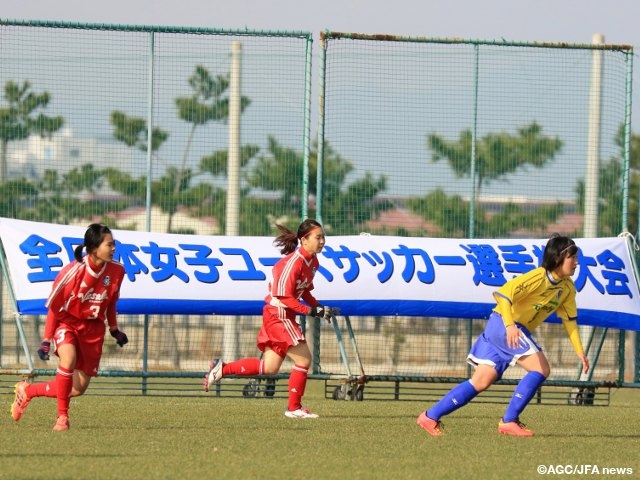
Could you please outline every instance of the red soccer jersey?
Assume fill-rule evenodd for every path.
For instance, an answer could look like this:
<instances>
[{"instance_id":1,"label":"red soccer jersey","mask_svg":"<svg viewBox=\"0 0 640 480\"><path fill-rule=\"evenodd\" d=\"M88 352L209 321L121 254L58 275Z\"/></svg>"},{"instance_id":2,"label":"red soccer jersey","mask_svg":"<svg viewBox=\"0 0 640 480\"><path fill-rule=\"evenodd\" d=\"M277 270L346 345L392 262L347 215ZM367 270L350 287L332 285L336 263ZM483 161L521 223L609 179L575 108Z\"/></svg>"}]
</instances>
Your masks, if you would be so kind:
<instances>
[{"instance_id":1,"label":"red soccer jersey","mask_svg":"<svg viewBox=\"0 0 640 480\"><path fill-rule=\"evenodd\" d=\"M105 262L97 272L86 256L82 262L74 261L63 268L57 276L54 282L51 293L46 303L48 313L45 327L44 338L52 338L58 323L63 322L71 325L87 321L99 321L104 322L106 318L110 326L115 324L116 313L115 306L124 276L124 267L118 262Z\"/></svg>"},{"instance_id":2,"label":"red soccer jersey","mask_svg":"<svg viewBox=\"0 0 640 480\"><path fill-rule=\"evenodd\" d=\"M308 253L302 248L300 248L278 261L274 266L272 272L273 278L269 286L269 294L265 299L266 303L270 303L272 298L285 298L294 302L287 302L288 306L300 314L308 314L309 308L301 304L298 300L301 298L311 306L315 306L317 302L310 292L314 288L313 283L314 276L319 266L318 260L316 256Z\"/></svg>"}]
</instances>

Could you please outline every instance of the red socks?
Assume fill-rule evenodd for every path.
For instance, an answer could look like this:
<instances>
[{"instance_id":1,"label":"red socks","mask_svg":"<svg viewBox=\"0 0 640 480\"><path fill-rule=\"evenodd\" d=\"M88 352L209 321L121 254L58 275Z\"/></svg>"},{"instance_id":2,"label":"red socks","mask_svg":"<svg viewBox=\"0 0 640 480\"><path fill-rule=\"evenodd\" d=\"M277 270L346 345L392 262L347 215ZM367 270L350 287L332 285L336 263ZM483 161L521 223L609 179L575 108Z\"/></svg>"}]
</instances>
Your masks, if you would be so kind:
<instances>
[{"instance_id":1,"label":"red socks","mask_svg":"<svg viewBox=\"0 0 640 480\"><path fill-rule=\"evenodd\" d=\"M70 395L73 385L73 370L71 370L58 366L56 373L57 398L58 408L58 416L63 415L68 415L68 411L70 400Z\"/></svg>"},{"instance_id":2,"label":"red socks","mask_svg":"<svg viewBox=\"0 0 640 480\"><path fill-rule=\"evenodd\" d=\"M223 376L228 375L237 375L244 376L261 375L263 371L263 361L258 358L245 358L240 360L224 364L222 370Z\"/></svg>"},{"instance_id":3,"label":"red socks","mask_svg":"<svg viewBox=\"0 0 640 480\"><path fill-rule=\"evenodd\" d=\"M31 384L27 386L26 391L28 397L31 398L42 396L53 398L57 398L57 384L55 379L50 381Z\"/></svg>"},{"instance_id":4,"label":"red socks","mask_svg":"<svg viewBox=\"0 0 640 480\"><path fill-rule=\"evenodd\" d=\"M288 385L289 391L288 410L293 411L301 408L301 400L305 390L307 380L308 368L303 367L295 364L290 375Z\"/></svg>"},{"instance_id":5,"label":"red socks","mask_svg":"<svg viewBox=\"0 0 640 480\"><path fill-rule=\"evenodd\" d=\"M304 393L307 381L308 367L304 367L299 365L294 365L289 378L288 387L289 391L288 410L293 411L301 408L301 400ZM222 370L223 376L230 375L249 376L260 375L264 374L263 360L256 358L245 358L240 360L224 364Z\"/></svg>"}]
</instances>

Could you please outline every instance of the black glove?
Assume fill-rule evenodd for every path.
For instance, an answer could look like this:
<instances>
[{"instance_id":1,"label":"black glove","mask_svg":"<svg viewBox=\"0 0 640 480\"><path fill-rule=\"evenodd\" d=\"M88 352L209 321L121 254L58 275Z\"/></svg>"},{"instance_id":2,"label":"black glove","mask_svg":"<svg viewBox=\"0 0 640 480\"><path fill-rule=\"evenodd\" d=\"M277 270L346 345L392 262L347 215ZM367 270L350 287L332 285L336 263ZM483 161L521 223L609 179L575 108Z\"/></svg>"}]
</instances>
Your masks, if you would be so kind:
<instances>
[{"instance_id":1,"label":"black glove","mask_svg":"<svg viewBox=\"0 0 640 480\"><path fill-rule=\"evenodd\" d=\"M334 314L339 312L339 309L329 307L319 304L315 307L311 307L310 315L316 317L324 319L330 322L331 318Z\"/></svg>"},{"instance_id":2,"label":"black glove","mask_svg":"<svg viewBox=\"0 0 640 480\"><path fill-rule=\"evenodd\" d=\"M40 347L37 351L38 356L41 360L45 361L49 360L50 356L49 357L50 347L50 342L46 341L42 341L40 345Z\"/></svg>"},{"instance_id":3,"label":"black glove","mask_svg":"<svg viewBox=\"0 0 640 480\"><path fill-rule=\"evenodd\" d=\"M109 332L114 339L116 339L116 343L121 347L128 343L128 338L126 334L118 329Z\"/></svg>"}]
</instances>

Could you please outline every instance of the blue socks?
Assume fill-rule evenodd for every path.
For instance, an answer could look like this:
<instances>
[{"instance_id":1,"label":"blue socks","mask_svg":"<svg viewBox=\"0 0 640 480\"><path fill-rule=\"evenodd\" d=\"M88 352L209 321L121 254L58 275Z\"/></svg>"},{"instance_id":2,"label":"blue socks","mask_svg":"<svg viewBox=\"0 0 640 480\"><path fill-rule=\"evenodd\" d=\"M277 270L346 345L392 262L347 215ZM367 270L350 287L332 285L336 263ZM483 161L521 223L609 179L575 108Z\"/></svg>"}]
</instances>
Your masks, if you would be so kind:
<instances>
[{"instance_id":1,"label":"blue socks","mask_svg":"<svg viewBox=\"0 0 640 480\"><path fill-rule=\"evenodd\" d=\"M518 420L519 416L528 404L544 381L546 377L540 373L535 371L531 371L526 374L517 385L512 398L508 406L503 418L504 423Z\"/></svg>"},{"instance_id":2,"label":"blue socks","mask_svg":"<svg viewBox=\"0 0 640 480\"><path fill-rule=\"evenodd\" d=\"M517 420L522 412L526 407L544 381L546 377L539 372L531 371L526 374L520 381L516 387L515 391L503 417L503 422L509 422ZM439 421L441 417L445 416L470 402L478 393L469 381L465 381L452 389L437 403L426 412L427 417L433 420Z\"/></svg>"},{"instance_id":3,"label":"blue socks","mask_svg":"<svg viewBox=\"0 0 640 480\"><path fill-rule=\"evenodd\" d=\"M441 417L447 415L470 402L478 393L470 382L471 381L466 381L452 388L442 399L426 412L427 417L433 420L439 421Z\"/></svg>"}]
</instances>

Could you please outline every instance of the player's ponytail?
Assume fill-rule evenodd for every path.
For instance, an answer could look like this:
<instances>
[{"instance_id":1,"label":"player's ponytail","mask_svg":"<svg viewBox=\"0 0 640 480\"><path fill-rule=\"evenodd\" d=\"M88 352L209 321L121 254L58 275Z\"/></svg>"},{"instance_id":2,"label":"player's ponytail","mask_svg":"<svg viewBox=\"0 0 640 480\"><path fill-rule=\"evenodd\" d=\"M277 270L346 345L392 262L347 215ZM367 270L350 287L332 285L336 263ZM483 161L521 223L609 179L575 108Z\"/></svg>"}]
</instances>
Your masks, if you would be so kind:
<instances>
[{"instance_id":1,"label":"player's ponytail","mask_svg":"<svg viewBox=\"0 0 640 480\"><path fill-rule=\"evenodd\" d=\"M82 260L83 255L82 254L84 248L84 244L85 243L81 244L74 249L74 257L76 261L81 262Z\"/></svg>"},{"instance_id":2,"label":"player's ponytail","mask_svg":"<svg viewBox=\"0 0 640 480\"><path fill-rule=\"evenodd\" d=\"M276 227L282 232L275 238L274 245L280 248L280 254L286 255L294 251L298 244L298 238L295 232L292 231L284 225L276 224Z\"/></svg>"},{"instance_id":3,"label":"player's ponytail","mask_svg":"<svg viewBox=\"0 0 640 480\"><path fill-rule=\"evenodd\" d=\"M274 240L274 245L281 248L279 253L286 255L292 252L296 249L299 240L307 236L313 230L317 228L322 228L321 224L315 220L311 219L306 219L299 225L297 233L292 231L285 226L278 224L275 226L280 230L281 234Z\"/></svg>"}]
</instances>

